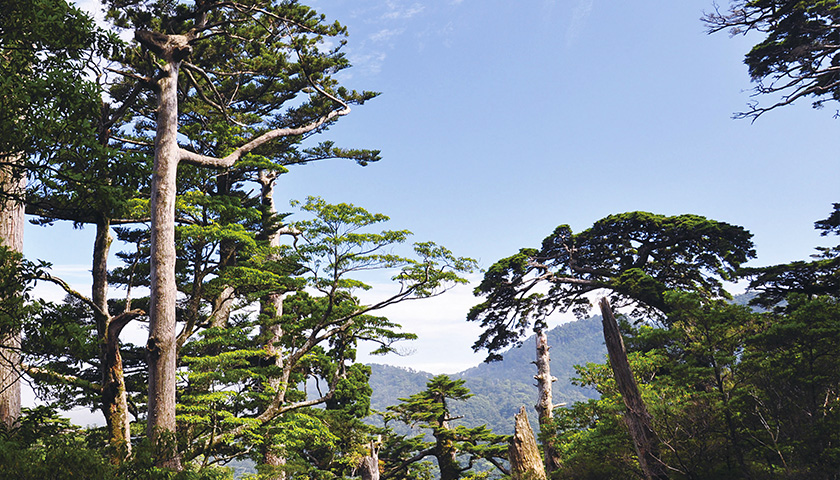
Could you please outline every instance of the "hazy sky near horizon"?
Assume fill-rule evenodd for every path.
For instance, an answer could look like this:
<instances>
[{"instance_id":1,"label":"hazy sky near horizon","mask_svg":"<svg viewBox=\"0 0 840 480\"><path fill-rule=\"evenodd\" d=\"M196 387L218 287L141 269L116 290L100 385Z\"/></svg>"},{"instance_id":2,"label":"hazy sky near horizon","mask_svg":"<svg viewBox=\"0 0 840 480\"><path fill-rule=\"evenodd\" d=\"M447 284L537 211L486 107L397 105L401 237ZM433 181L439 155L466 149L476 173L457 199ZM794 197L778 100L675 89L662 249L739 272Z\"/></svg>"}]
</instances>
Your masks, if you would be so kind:
<instances>
[{"instance_id":1,"label":"hazy sky near horizon","mask_svg":"<svg viewBox=\"0 0 840 480\"><path fill-rule=\"evenodd\" d=\"M279 180L278 205L315 194L330 202L352 203L392 217L391 227L413 230L416 240L434 240L457 254L476 258L484 268L524 247L536 246L560 223L579 231L608 214L640 210L670 215L692 213L743 226L755 234L758 266L807 258L816 246L830 243L815 232L812 222L826 217L839 194L840 120L833 118L837 105L814 111L807 101L766 114L755 122L731 119L733 113L746 109L752 88L742 57L760 37L729 37L725 32L707 36L700 17L713 7L711 0L616 2L597 0L539 0L515 2L494 0L446 0L427 2L395 0L316 0L308 3L332 20L341 21L350 31L344 51L354 66L339 75L346 87L383 93L343 119L317 140L334 140L339 146L381 149L383 160L363 168L347 162L331 161L296 167ZM371 360L440 373L454 373L480 362L485 355L470 352L479 330L464 320L468 308L479 301L463 286L436 299L405 304L385 313L421 339L405 346L407 357L388 356ZM32 227L26 232L26 255L51 261L75 285L87 285L93 232L62 226L51 229Z\"/></svg>"}]
</instances>

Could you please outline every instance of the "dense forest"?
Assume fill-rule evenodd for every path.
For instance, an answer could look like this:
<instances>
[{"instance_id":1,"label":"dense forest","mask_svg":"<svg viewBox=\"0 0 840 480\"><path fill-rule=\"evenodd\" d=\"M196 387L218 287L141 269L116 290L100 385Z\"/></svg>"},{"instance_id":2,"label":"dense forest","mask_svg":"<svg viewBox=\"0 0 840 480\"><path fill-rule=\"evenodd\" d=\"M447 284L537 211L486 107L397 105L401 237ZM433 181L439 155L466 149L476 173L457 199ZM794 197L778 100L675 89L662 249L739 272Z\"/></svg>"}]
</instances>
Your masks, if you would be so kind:
<instances>
[{"instance_id":1,"label":"dense forest","mask_svg":"<svg viewBox=\"0 0 840 480\"><path fill-rule=\"evenodd\" d=\"M476 305L463 315L482 329L473 346L489 362L455 375L432 375L357 362L360 344L374 344L376 354L395 351L397 342L416 338L382 313L388 306L439 296L480 271L478 262L430 241L411 242L409 230L387 228L388 217L349 203L328 204L316 187L288 213L275 204L276 181L292 167L333 160L365 166L381 159L377 150L335 144L329 129L379 94L347 88L346 27L307 6L291 0L104 0L107 26L64 0L35 0L0 4L0 452L0 479L233 479L231 464L255 466L240 478L265 479L585 479L838 479L840 470L840 202L830 206L814 226L826 240L810 259L762 267L746 267L756 256L751 232L743 227L693 214L669 215L637 211L607 215L580 232L562 223L541 242L491 263L475 287ZM753 119L805 97L819 107L839 99L840 2L815 1L735 1L702 19L709 31L760 32L764 38L744 57L760 101L740 116ZM22 256L25 219L47 227L63 221L95 230L88 292L75 289L44 262ZM75 426L61 414L78 406L102 412L102 427ZM388 275L392 288L380 297L369 297L371 271ZM54 303L32 293L37 284L56 284L67 296ZM726 287L740 281L749 286L749 302L735 302ZM568 311L583 319L549 330L551 315ZM35 390L40 405L22 405L23 383ZM139 344L126 332L140 324L145 336Z\"/></svg>"}]
</instances>

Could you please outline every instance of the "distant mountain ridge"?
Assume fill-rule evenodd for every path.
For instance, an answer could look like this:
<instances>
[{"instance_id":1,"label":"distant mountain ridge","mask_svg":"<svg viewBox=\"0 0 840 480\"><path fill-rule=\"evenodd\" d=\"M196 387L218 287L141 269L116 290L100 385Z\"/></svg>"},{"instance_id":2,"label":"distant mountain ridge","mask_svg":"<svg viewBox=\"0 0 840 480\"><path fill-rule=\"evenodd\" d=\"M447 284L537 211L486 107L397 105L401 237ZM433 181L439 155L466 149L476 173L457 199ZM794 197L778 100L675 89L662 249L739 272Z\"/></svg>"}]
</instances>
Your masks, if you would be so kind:
<instances>
[{"instance_id":1,"label":"distant mountain ridge","mask_svg":"<svg viewBox=\"0 0 840 480\"><path fill-rule=\"evenodd\" d=\"M464 402L456 402L452 407L455 414L465 416L460 422L468 427L485 424L497 433L512 433L514 415L524 404L533 422L536 416L533 406L537 400L537 391L533 377L536 373L534 362L536 355L535 337L531 336L520 346L504 352L502 361L482 364L449 376L462 379L475 396ZM551 356L551 372L557 379L553 387L554 403L571 403L597 397L596 391L571 385L570 378L575 376L574 365L583 365L590 362L603 363L606 359L600 315L562 324L547 332ZM384 411L387 406L397 404L399 399L424 390L427 381L434 376L430 373L386 365L372 364L371 386L373 391L371 405L374 410Z\"/></svg>"},{"instance_id":2,"label":"distant mountain ridge","mask_svg":"<svg viewBox=\"0 0 840 480\"><path fill-rule=\"evenodd\" d=\"M503 434L512 433L514 416L524 404L532 423L536 429L536 413L533 407L537 400L537 391L534 378L535 373L536 340L533 335L524 341L522 345L504 352L502 361L482 364L454 374L449 377L464 379L474 396L467 401L454 403L452 409L456 415L463 415L462 424L472 427L485 424L495 432ZM576 376L574 366L589 363L604 363L608 362L604 343L601 315L562 324L547 332L551 358L551 373L558 379L553 385L553 400L555 404L576 402L599 397L594 389L575 386L569 381ZM386 365L372 364L371 386L373 390L371 405L374 410L383 411L389 406L397 404L400 399L423 390L428 379L434 376L430 373ZM754 291L734 296L732 303L745 306L757 295Z\"/></svg>"}]
</instances>

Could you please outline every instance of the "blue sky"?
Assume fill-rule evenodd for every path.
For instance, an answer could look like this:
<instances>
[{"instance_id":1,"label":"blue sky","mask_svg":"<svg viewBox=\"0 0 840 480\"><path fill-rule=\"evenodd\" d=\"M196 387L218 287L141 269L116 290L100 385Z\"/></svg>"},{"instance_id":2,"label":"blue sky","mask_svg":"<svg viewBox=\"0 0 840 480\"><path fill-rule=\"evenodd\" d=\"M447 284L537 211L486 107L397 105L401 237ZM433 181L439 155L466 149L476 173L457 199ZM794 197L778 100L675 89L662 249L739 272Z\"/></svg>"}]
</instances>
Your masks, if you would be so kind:
<instances>
[{"instance_id":1,"label":"blue sky","mask_svg":"<svg viewBox=\"0 0 840 480\"><path fill-rule=\"evenodd\" d=\"M595 0L523 1L472 0L423 2L395 0L317 0L308 3L350 29L345 53L355 66L341 74L347 87L383 92L381 96L356 109L323 136L342 146L382 149L383 161L364 168L338 161L297 167L279 181L278 204L316 194L331 202L349 202L392 217L392 228L410 228L418 240L434 240L461 255L477 258L484 268L522 247L535 246L560 223L580 231L608 214L637 210L666 214L693 213L744 226L754 233L759 266L806 258L815 246L828 243L813 230L813 221L827 217L832 203L840 201L839 135L835 104L813 111L807 101L766 114L755 122L731 119L733 113L746 109L752 87L742 58L759 37L707 36L699 17L713 6L710 0L611 2ZM478 330L464 321L468 307L476 302L465 287L432 301L412 303L387 313L422 338L406 348L415 354L401 358L390 356L378 361L451 374L483 359L469 350ZM26 234L27 255L50 261L82 285L86 281L93 231L73 231L67 226L52 230L33 227Z\"/></svg>"}]
</instances>

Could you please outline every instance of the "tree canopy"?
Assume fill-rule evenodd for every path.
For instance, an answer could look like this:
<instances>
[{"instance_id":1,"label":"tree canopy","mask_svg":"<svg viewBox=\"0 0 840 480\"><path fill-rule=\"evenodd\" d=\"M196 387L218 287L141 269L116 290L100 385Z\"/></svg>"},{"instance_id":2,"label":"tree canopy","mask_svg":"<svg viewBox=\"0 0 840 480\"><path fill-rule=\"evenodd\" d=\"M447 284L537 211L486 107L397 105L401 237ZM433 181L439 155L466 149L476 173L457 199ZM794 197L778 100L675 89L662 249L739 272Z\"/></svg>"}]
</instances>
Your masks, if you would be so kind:
<instances>
[{"instance_id":1,"label":"tree canopy","mask_svg":"<svg viewBox=\"0 0 840 480\"><path fill-rule=\"evenodd\" d=\"M445 375L438 375L428 381L425 390L405 398L400 398L401 403L388 407L389 412L385 415L386 421L396 419L407 424L429 430L434 440L426 441L423 434L411 438L390 434L380 456L385 462L385 478L401 478L411 466L428 457L435 457L441 480L457 480L474 468L477 459L487 459L504 473L508 473L505 463L507 452L507 441L509 437L495 434L485 426L470 428L453 423L460 418L452 414L451 402L465 400L471 396L469 389L465 387L463 379L454 380Z\"/></svg>"},{"instance_id":2,"label":"tree canopy","mask_svg":"<svg viewBox=\"0 0 840 480\"><path fill-rule=\"evenodd\" d=\"M561 225L543 240L541 249L523 248L516 255L499 260L490 267L474 293L487 299L470 310L467 320L480 322L484 331L474 345L475 350L486 349L490 360L499 358L496 352L511 344L517 344L533 321L536 328L543 328L545 317L557 310L574 310L579 316L588 313L591 305L588 293L603 289L609 293L614 304L633 304L636 313L664 314L670 311L663 294L674 289L695 291L709 297L727 296L721 281L732 279L739 266L755 255L750 233L741 227L692 215L666 216L643 212L630 212L606 217L576 235L568 225Z\"/></svg>"}]
</instances>

